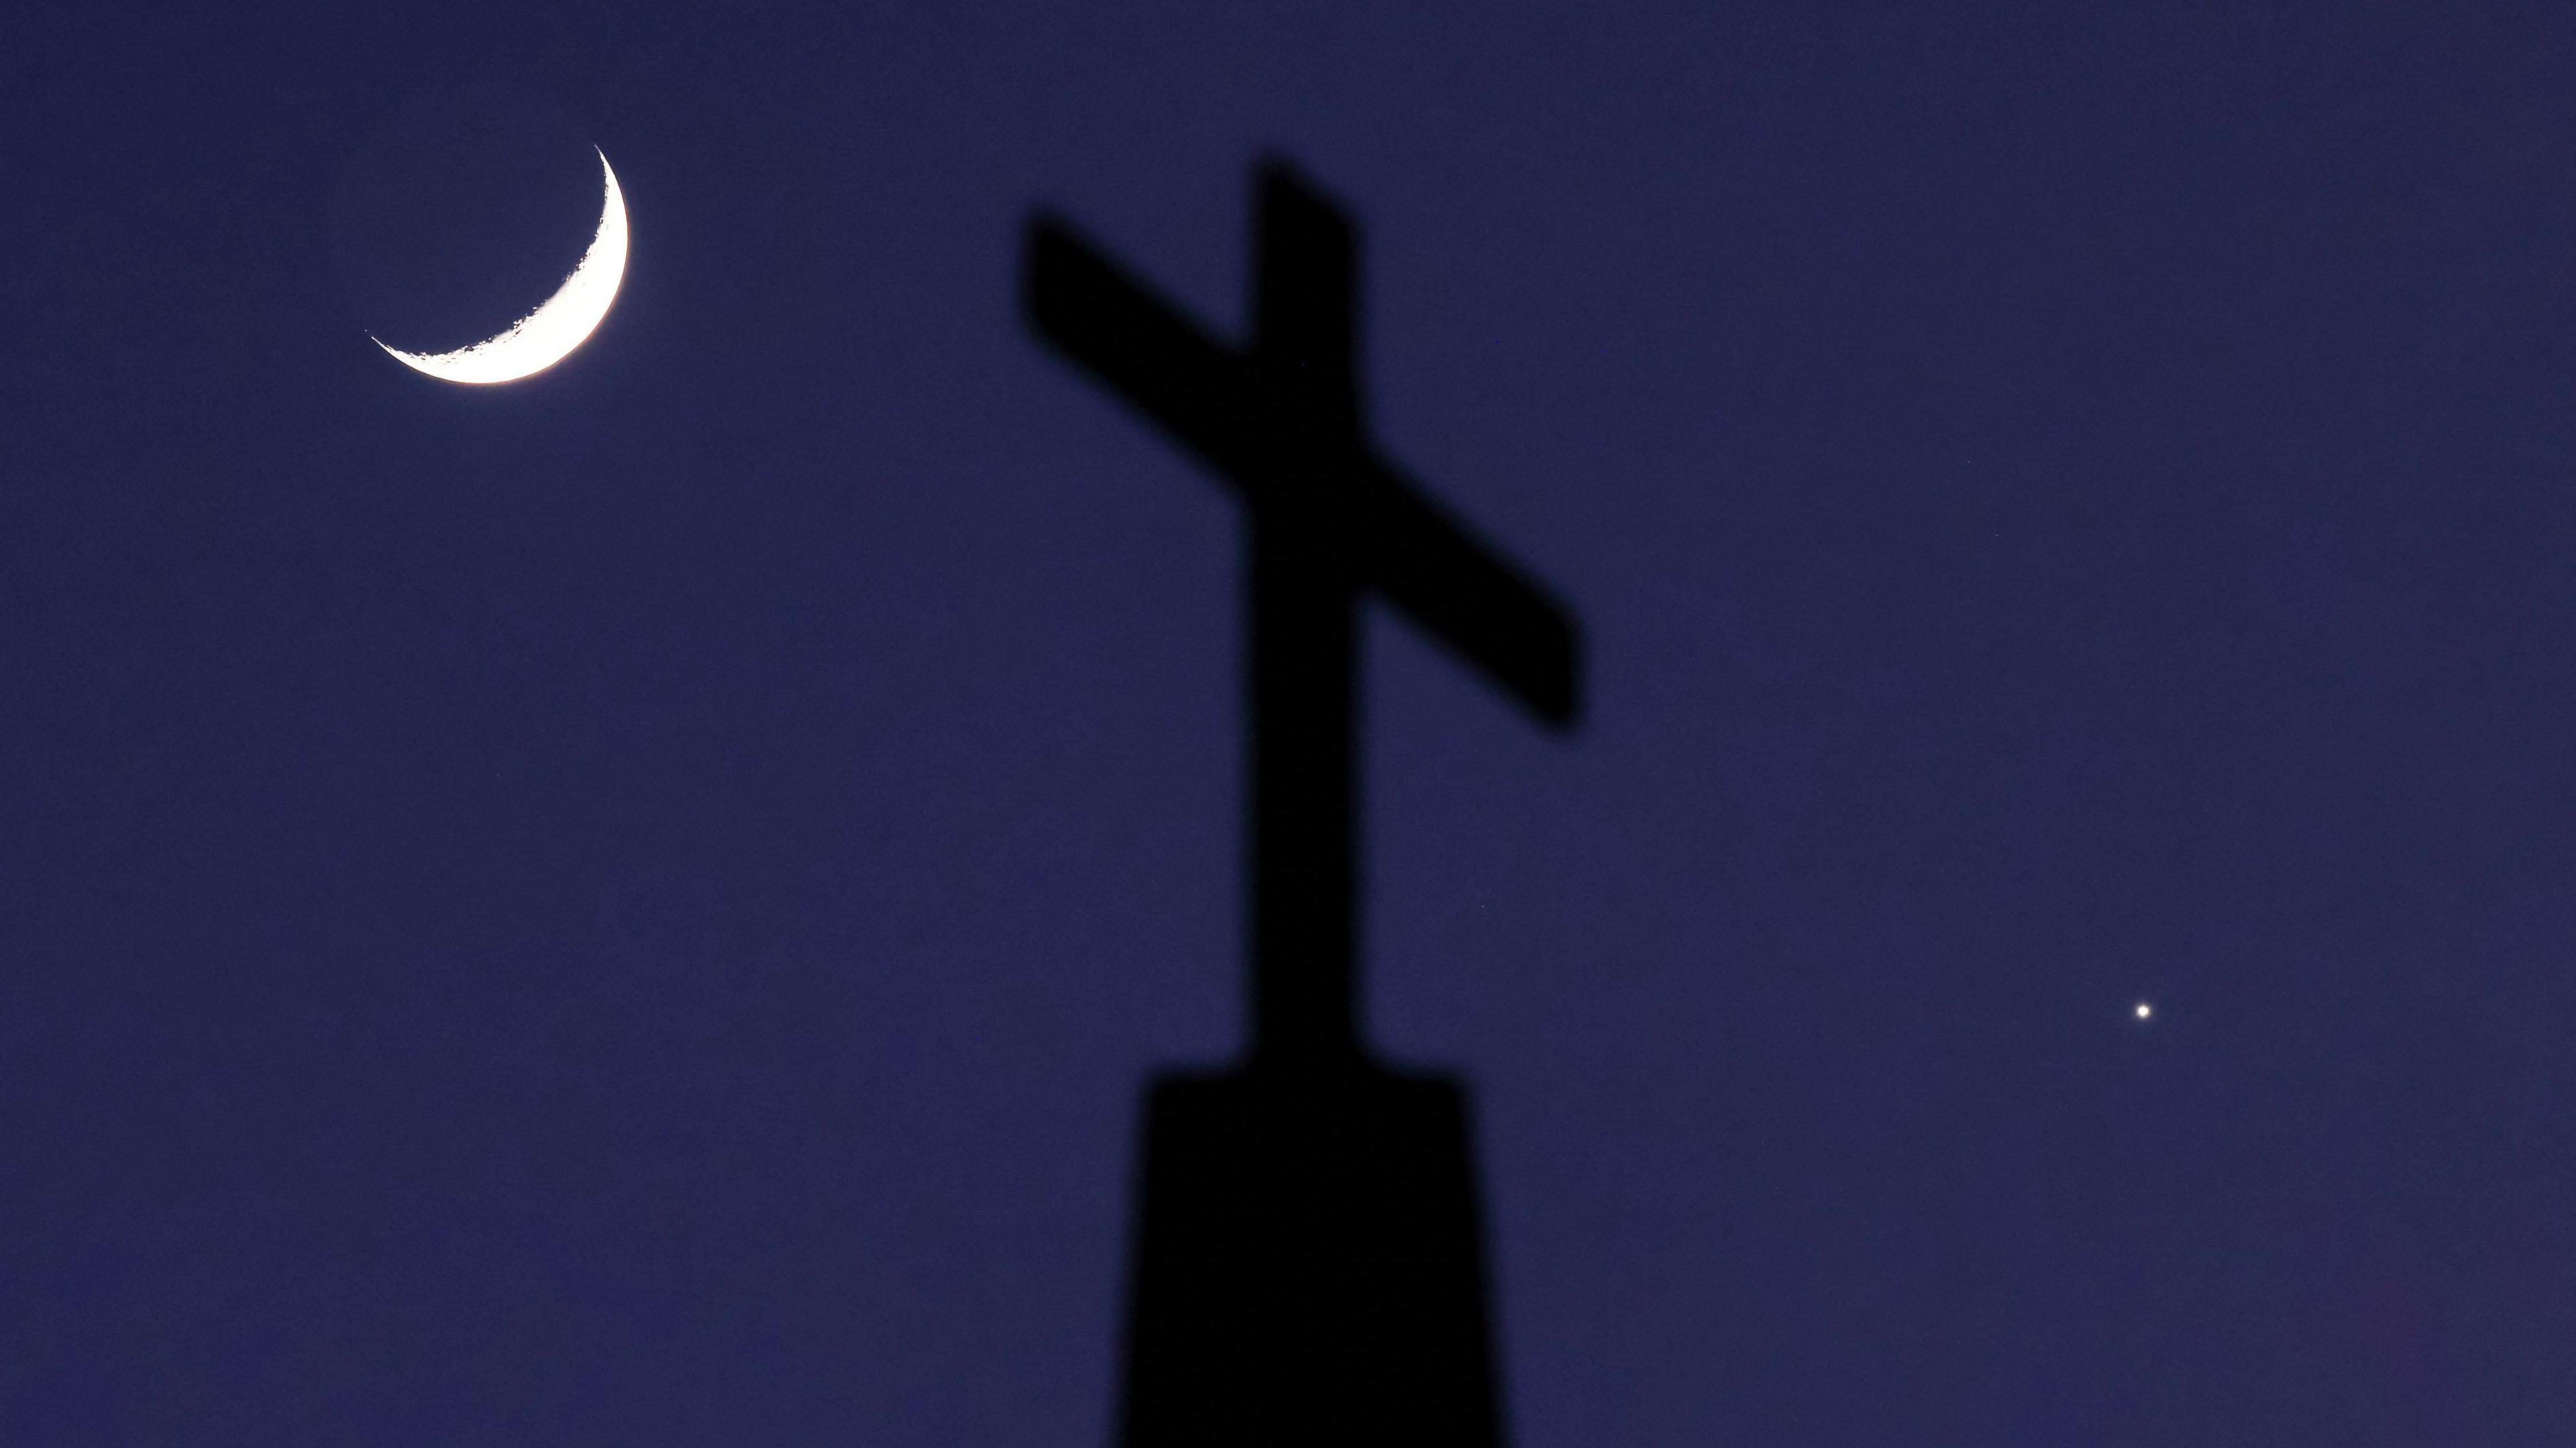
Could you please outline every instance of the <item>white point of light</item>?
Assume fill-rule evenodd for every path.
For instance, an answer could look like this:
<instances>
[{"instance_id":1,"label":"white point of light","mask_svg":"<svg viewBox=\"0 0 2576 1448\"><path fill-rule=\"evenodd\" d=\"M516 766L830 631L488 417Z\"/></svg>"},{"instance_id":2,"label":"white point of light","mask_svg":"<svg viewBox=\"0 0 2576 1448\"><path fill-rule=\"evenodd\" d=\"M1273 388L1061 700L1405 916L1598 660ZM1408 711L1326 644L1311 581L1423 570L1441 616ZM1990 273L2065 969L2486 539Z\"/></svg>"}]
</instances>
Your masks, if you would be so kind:
<instances>
[{"instance_id":1,"label":"white point of light","mask_svg":"<svg viewBox=\"0 0 2576 1448\"><path fill-rule=\"evenodd\" d=\"M2143 1001L2136 1004L2134 1011L2136 1018L2141 1021L2149 1020L2152 1016L2153 1012L2151 1004Z\"/></svg>"},{"instance_id":2,"label":"white point of light","mask_svg":"<svg viewBox=\"0 0 2576 1448\"><path fill-rule=\"evenodd\" d=\"M420 372L447 381L469 384L493 384L518 380L553 366L583 343L605 317L619 289L628 252L628 223L619 183L601 151L605 190L602 216L593 243L555 294L499 335L461 349L437 354L417 354L398 350L371 336L389 355Z\"/></svg>"}]
</instances>

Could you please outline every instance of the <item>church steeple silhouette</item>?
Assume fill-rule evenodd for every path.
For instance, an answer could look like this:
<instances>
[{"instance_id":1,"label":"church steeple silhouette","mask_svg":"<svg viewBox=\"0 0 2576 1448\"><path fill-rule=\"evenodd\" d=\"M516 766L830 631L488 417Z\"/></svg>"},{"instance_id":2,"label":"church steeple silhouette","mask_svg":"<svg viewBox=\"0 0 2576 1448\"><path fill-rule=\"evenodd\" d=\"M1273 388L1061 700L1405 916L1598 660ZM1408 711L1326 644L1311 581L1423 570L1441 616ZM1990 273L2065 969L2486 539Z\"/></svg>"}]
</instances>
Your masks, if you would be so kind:
<instances>
[{"instance_id":1,"label":"church steeple silhouette","mask_svg":"<svg viewBox=\"0 0 2576 1448\"><path fill-rule=\"evenodd\" d=\"M1281 161L1258 168L1252 340L1239 350L1212 339L1051 214L1032 219L1025 249L1024 304L1034 331L1127 398L1210 465L1247 502L1247 659L1250 1053L1231 1072L1164 1075L1149 1088L1120 1414L1123 1448L1405 1444L1410 1448L1497 1448L1501 1440L1478 1206L1463 1088L1447 1078L1396 1073L1370 1060L1356 1014L1356 627L1363 594L1387 598L1554 728L1570 728L1579 710L1579 645L1567 610L1430 502L1369 444L1356 377L1357 245L1349 219Z\"/></svg>"}]
</instances>

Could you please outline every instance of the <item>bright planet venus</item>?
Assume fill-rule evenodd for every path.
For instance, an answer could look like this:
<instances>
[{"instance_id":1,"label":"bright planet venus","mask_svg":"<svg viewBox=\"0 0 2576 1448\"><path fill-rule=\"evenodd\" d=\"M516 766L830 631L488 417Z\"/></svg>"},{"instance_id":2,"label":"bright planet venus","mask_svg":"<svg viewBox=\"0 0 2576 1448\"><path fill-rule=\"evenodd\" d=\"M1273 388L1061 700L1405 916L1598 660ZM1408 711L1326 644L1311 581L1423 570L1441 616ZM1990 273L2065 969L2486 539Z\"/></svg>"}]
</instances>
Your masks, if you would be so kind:
<instances>
[{"instance_id":1,"label":"bright planet venus","mask_svg":"<svg viewBox=\"0 0 2576 1448\"><path fill-rule=\"evenodd\" d=\"M371 336L390 356L421 373L453 383L485 385L516 381L551 367L580 346L606 316L619 289L628 253L628 220L619 183L601 151L604 186L602 213L593 242L556 292L500 334L456 350L433 354L408 353Z\"/></svg>"}]
</instances>

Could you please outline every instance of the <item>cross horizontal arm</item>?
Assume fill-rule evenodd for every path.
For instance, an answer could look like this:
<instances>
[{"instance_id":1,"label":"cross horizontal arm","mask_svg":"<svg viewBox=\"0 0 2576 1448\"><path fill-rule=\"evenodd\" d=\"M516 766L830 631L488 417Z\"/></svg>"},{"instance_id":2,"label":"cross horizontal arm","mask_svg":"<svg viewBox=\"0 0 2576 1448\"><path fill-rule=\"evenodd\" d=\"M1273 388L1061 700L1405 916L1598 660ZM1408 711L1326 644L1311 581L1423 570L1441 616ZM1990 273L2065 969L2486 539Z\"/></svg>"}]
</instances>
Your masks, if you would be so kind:
<instances>
[{"instance_id":1,"label":"cross horizontal arm","mask_svg":"<svg viewBox=\"0 0 2576 1448\"><path fill-rule=\"evenodd\" d=\"M1246 357L1212 339L1146 286L1132 279L1059 219L1042 216L1030 225L1023 301L1039 334L1096 374L1203 458L1257 507L1279 485L1278 420L1262 415L1269 398ZM1361 447L1343 454L1360 510L1361 578L1554 727L1569 726L1579 711L1579 644L1568 612L1535 583L1483 545L1386 463Z\"/></svg>"}]
</instances>

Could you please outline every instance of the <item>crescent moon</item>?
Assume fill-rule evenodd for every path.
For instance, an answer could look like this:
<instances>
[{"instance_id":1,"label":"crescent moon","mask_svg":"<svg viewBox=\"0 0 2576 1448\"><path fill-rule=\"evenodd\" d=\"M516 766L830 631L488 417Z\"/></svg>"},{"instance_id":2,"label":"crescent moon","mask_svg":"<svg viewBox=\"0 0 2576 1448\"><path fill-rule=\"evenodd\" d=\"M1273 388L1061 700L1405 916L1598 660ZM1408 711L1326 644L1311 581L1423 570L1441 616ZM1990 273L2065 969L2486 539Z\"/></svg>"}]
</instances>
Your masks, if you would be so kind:
<instances>
[{"instance_id":1,"label":"crescent moon","mask_svg":"<svg viewBox=\"0 0 2576 1448\"><path fill-rule=\"evenodd\" d=\"M621 190L604 154L600 152L605 188L602 214L594 240L577 265L553 295L501 334L457 350L435 354L419 354L399 350L370 335L390 356L421 373L450 382L483 385L512 382L551 367L580 346L606 316L619 288L628 253L629 229Z\"/></svg>"}]
</instances>

